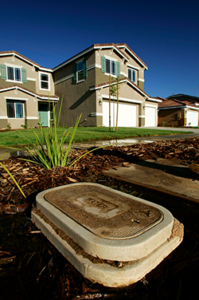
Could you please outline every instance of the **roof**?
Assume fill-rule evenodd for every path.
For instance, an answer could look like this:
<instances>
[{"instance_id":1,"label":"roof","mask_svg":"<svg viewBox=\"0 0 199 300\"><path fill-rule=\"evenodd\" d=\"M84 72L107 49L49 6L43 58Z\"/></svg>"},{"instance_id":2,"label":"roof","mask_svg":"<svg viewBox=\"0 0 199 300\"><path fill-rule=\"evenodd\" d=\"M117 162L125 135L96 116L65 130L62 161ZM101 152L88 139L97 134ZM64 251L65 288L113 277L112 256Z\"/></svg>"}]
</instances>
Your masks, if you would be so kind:
<instances>
[{"instance_id":1,"label":"roof","mask_svg":"<svg viewBox=\"0 0 199 300\"><path fill-rule=\"evenodd\" d=\"M159 109L164 108L169 108L173 109L171 108L184 107L189 106L194 108L198 107L192 103L190 103L190 101L185 100L181 101L183 100L173 99L165 99L165 101L162 101L162 102L158 104Z\"/></svg>"},{"instance_id":2,"label":"roof","mask_svg":"<svg viewBox=\"0 0 199 300\"><path fill-rule=\"evenodd\" d=\"M41 70L43 70L47 71L52 72L52 69L42 67L38 64L24 56L17 52L13 50L9 50L11 51L1 51L0 53L0 57L7 56L13 56L13 55L19 58L27 63L31 64L31 65L35 66Z\"/></svg>"},{"instance_id":3,"label":"roof","mask_svg":"<svg viewBox=\"0 0 199 300\"><path fill-rule=\"evenodd\" d=\"M127 61L129 61L129 57L122 51L119 49L125 47L134 58L146 69L148 69L147 65L125 44L106 43L101 44L101 43L97 44L94 44L91 46L82 51L65 61L54 68L53 67L53 71L55 71L66 65L75 60L96 49L99 49L112 48L121 56Z\"/></svg>"},{"instance_id":4,"label":"roof","mask_svg":"<svg viewBox=\"0 0 199 300\"><path fill-rule=\"evenodd\" d=\"M0 88L0 93L5 92L7 91L16 89L28 94L34 97L37 97L38 99L45 100L57 100L55 101L59 100L59 97L55 95L48 96L40 94L38 94L29 90L25 88L20 87L20 86L15 85L13 86L12 86Z\"/></svg>"},{"instance_id":5,"label":"roof","mask_svg":"<svg viewBox=\"0 0 199 300\"><path fill-rule=\"evenodd\" d=\"M149 95L147 94L136 85L128 78L124 77L123 77L119 79L119 83L126 82L139 92L139 93L148 98L149 98ZM109 81L104 83L103 83L93 86L90 87L90 90L96 90L102 88L108 87L110 85ZM115 80L116 81L112 81L111 84L116 84L117 81Z\"/></svg>"},{"instance_id":6,"label":"roof","mask_svg":"<svg viewBox=\"0 0 199 300\"><path fill-rule=\"evenodd\" d=\"M156 102L160 102L162 101L154 98L152 98L146 93L136 85L128 78L124 77L123 77L119 79L119 83L125 82L127 83L141 94L145 97L147 98L145 99L151 101ZM97 90L97 89L109 87L110 83L108 82L104 82L106 83L103 83L93 86L90 87L90 90ZM114 80L116 81L112 81L112 84L116 83L118 81Z\"/></svg>"},{"instance_id":7,"label":"roof","mask_svg":"<svg viewBox=\"0 0 199 300\"><path fill-rule=\"evenodd\" d=\"M119 43L121 44L116 44L118 48L127 48L125 49L131 53L131 55L132 55L136 58L137 58L138 61L147 69L148 69L148 67L138 56L126 43Z\"/></svg>"},{"instance_id":8,"label":"roof","mask_svg":"<svg viewBox=\"0 0 199 300\"><path fill-rule=\"evenodd\" d=\"M193 102L199 102L199 97L189 95L185 94L174 94L172 95L167 97L167 99L172 99L183 98L187 98L186 100Z\"/></svg>"}]
</instances>

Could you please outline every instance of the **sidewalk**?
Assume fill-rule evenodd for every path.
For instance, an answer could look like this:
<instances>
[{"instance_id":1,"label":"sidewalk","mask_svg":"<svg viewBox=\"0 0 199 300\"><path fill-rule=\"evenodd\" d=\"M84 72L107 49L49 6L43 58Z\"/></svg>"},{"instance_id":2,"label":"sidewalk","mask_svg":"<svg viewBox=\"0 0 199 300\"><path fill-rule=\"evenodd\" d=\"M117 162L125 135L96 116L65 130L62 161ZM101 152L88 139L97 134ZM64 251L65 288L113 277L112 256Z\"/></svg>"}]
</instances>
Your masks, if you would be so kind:
<instances>
[{"instance_id":1,"label":"sidewalk","mask_svg":"<svg viewBox=\"0 0 199 300\"><path fill-rule=\"evenodd\" d=\"M172 128L173 132L174 131L193 132L194 133L188 134L167 135L165 136L157 136L137 137L124 139L120 139L116 140L117 139L109 140L105 140L88 142L78 143L74 144L73 148L81 149L93 147L98 147L107 145L120 146L129 145L139 143L149 143L161 141L166 140L172 140L188 138L199 137L199 129L189 128ZM149 129L167 130L171 130L171 128L169 127L146 127Z\"/></svg>"}]
</instances>

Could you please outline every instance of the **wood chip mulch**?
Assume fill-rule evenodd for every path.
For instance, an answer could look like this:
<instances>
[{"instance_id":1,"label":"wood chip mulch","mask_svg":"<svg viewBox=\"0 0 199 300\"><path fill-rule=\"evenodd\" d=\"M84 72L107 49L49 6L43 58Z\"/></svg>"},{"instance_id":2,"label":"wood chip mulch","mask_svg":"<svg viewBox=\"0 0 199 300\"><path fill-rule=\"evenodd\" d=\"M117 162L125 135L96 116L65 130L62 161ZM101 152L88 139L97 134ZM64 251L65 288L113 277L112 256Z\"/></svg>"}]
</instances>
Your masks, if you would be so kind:
<instances>
[{"instance_id":1,"label":"wood chip mulch","mask_svg":"<svg viewBox=\"0 0 199 300\"><path fill-rule=\"evenodd\" d=\"M22 157L16 157L8 159L2 162L12 174L25 194L28 200L31 196L40 191L58 186L69 184L76 182L98 182L103 181L102 175L102 171L106 169L116 168L120 166L126 167L131 162L135 162L141 160L162 158L180 160L181 164L189 165L193 162L199 160L199 138L193 138L191 139L187 139L170 141L158 142L146 144L137 144L129 146L116 147L112 146L95 151L85 156L71 167L55 167L50 170L45 170L42 166L21 160ZM19 191L11 178L1 166L0 168L0 213L14 213L23 211L27 207L28 203L23 197ZM71 154L71 161L73 161L87 152L89 150L74 150Z\"/></svg>"}]
</instances>

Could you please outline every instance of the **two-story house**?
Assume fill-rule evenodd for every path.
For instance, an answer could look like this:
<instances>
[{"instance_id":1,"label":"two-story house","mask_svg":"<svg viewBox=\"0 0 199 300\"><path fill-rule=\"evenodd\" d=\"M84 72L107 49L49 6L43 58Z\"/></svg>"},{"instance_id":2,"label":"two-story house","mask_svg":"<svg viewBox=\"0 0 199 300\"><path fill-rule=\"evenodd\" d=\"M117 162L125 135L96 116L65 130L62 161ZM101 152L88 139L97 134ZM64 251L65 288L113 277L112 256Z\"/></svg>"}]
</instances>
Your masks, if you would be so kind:
<instances>
[{"instance_id":1,"label":"two-story house","mask_svg":"<svg viewBox=\"0 0 199 300\"><path fill-rule=\"evenodd\" d=\"M119 79L119 110L118 127L157 126L157 120L158 102L162 101L157 98L152 98L147 95L144 90L144 71L148 69L145 63L125 44L115 44L95 44L62 63L53 69L45 68L41 66L20 54L14 51L10 51L0 52L0 128L19 128L24 125L36 127L40 119L43 126L49 126L52 116L51 112L52 108L51 101L57 102L57 110L59 110L60 100L63 96L63 103L61 114L60 125L74 125L77 117L82 113L82 118L80 122L81 126L109 126L109 96L110 74L113 80ZM116 116L117 112L116 95L111 95L111 125L116 126Z\"/></svg>"},{"instance_id":2,"label":"two-story house","mask_svg":"<svg viewBox=\"0 0 199 300\"><path fill-rule=\"evenodd\" d=\"M73 125L77 117L82 113L82 126L109 126L109 75L114 78L119 77L119 115L118 126L128 127L143 126L157 126L157 117L158 103L162 100L149 97L144 91L144 71L148 69L145 63L125 44L115 44L95 44L74 56L53 69L53 76L55 87L55 94L60 97L64 96L61 119L61 124ZM116 96L111 96L112 101L111 106L111 125L115 125L117 107L116 102Z\"/></svg>"},{"instance_id":3,"label":"two-story house","mask_svg":"<svg viewBox=\"0 0 199 300\"><path fill-rule=\"evenodd\" d=\"M41 67L41 66L20 54L14 51L5 51L0 53L0 128L20 128L25 125L34 127L38 126L39 118L43 126L50 126L50 120L51 116L50 112L52 109L51 101L58 101L59 97L54 95L54 84L51 69Z\"/></svg>"}]
</instances>

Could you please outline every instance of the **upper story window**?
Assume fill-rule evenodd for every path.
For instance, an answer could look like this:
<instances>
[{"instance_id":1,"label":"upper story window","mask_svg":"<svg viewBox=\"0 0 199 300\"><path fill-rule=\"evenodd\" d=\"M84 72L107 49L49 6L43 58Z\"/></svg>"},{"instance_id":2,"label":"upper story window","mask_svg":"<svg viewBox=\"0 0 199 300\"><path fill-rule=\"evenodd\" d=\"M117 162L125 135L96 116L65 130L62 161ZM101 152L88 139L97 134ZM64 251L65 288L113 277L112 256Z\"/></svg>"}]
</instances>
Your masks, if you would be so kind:
<instances>
[{"instance_id":1,"label":"upper story window","mask_svg":"<svg viewBox=\"0 0 199 300\"><path fill-rule=\"evenodd\" d=\"M45 73L40 73L40 89L44 90L48 90L50 89L49 74Z\"/></svg>"},{"instance_id":2,"label":"upper story window","mask_svg":"<svg viewBox=\"0 0 199 300\"><path fill-rule=\"evenodd\" d=\"M3 79L9 81L18 82L22 83L23 82L27 82L27 74L26 69L20 67L16 67L11 65L0 65L1 75L1 79Z\"/></svg>"},{"instance_id":3,"label":"upper story window","mask_svg":"<svg viewBox=\"0 0 199 300\"><path fill-rule=\"evenodd\" d=\"M78 63L77 64L77 73L76 74L77 78L77 82L83 79L83 61L82 61Z\"/></svg>"},{"instance_id":4,"label":"upper story window","mask_svg":"<svg viewBox=\"0 0 199 300\"><path fill-rule=\"evenodd\" d=\"M112 61L108 59L106 59L106 73L114 75L116 75L116 62L114 61Z\"/></svg>"},{"instance_id":5,"label":"upper story window","mask_svg":"<svg viewBox=\"0 0 199 300\"><path fill-rule=\"evenodd\" d=\"M101 57L101 71L104 73L110 74L115 76L120 77L120 63L116 61L108 59L102 56Z\"/></svg>"},{"instance_id":6,"label":"upper story window","mask_svg":"<svg viewBox=\"0 0 199 300\"><path fill-rule=\"evenodd\" d=\"M128 77L132 82L136 83L137 79L136 81L136 70L128 68Z\"/></svg>"},{"instance_id":7,"label":"upper story window","mask_svg":"<svg viewBox=\"0 0 199 300\"><path fill-rule=\"evenodd\" d=\"M75 63L74 68L74 83L80 82L86 79L87 77L87 63L86 59L83 60L77 63Z\"/></svg>"},{"instance_id":8,"label":"upper story window","mask_svg":"<svg viewBox=\"0 0 199 300\"><path fill-rule=\"evenodd\" d=\"M21 81L21 69L19 68L7 66L7 79L13 81Z\"/></svg>"}]
</instances>

